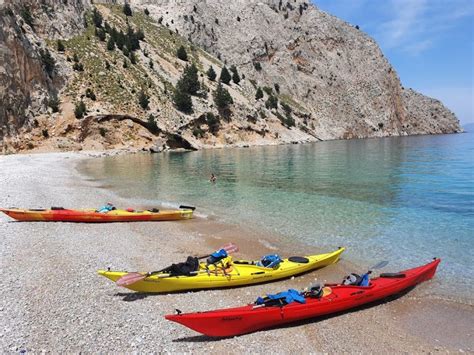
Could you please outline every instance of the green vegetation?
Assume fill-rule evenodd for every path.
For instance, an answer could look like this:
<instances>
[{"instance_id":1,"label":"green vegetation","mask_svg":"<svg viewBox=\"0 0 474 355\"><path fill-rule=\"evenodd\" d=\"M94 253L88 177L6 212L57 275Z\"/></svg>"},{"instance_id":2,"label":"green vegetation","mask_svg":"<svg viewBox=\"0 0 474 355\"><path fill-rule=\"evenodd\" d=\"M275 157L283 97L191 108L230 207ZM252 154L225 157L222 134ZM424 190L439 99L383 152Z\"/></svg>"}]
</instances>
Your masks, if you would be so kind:
<instances>
[{"instance_id":1,"label":"green vegetation","mask_svg":"<svg viewBox=\"0 0 474 355\"><path fill-rule=\"evenodd\" d=\"M57 51L60 52L64 52L65 50L65 48L63 43L59 38L57 41Z\"/></svg>"},{"instance_id":2,"label":"green vegetation","mask_svg":"<svg viewBox=\"0 0 474 355\"><path fill-rule=\"evenodd\" d=\"M96 96L93 90L89 88L87 88L85 94L85 96L93 101L96 101Z\"/></svg>"},{"instance_id":3,"label":"green vegetation","mask_svg":"<svg viewBox=\"0 0 474 355\"><path fill-rule=\"evenodd\" d=\"M107 50L111 51L115 50L115 42L113 38L111 37L110 37L107 43Z\"/></svg>"},{"instance_id":4,"label":"green vegetation","mask_svg":"<svg viewBox=\"0 0 474 355\"><path fill-rule=\"evenodd\" d=\"M48 105L52 110L53 113L59 112L59 108L60 102L59 98L55 95L54 95L50 97L48 101Z\"/></svg>"},{"instance_id":5,"label":"green vegetation","mask_svg":"<svg viewBox=\"0 0 474 355\"><path fill-rule=\"evenodd\" d=\"M264 85L263 90L266 94L270 96L273 95L273 89L267 86L265 86Z\"/></svg>"},{"instance_id":6,"label":"green vegetation","mask_svg":"<svg viewBox=\"0 0 474 355\"><path fill-rule=\"evenodd\" d=\"M278 107L278 98L276 96L270 95L266 101L265 103L265 107L268 109L277 109Z\"/></svg>"},{"instance_id":7,"label":"green vegetation","mask_svg":"<svg viewBox=\"0 0 474 355\"><path fill-rule=\"evenodd\" d=\"M102 23L103 19L102 16L99 11L95 8L93 10L92 16L92 20L95 26L99 28L102 27Z\"/></svg>"},{"instance_id":8,"label":"green vegetation","mask_svg":"<svg viewBox=\"0 0 474 355\"><path fill-rule=\"evenodd\" d=\"M25 6L23 6L20 10L20 16L22 17L26 24L27 24L34 30L35 30L33 20L33 18L29 9L29 7Z\"/></svg>"},{"instance_id":9,"label":"green vegetation","mask_svg":"<svg viewBox=\"0 0 474 355\"><path fill-rule=\"evenodd\" d=\"M226 66L224 66L221 72L220 79L219 78L220 82L221 82L227 85L229 84L232 78Z\"/></svg>"},{"instance_id":10,"label":"green vegetation","mask_svg":"<svg viewBox=\"0 0 474 355\"><path fill-rule=\"evenodd\" d=\"M233 73L232 76L232 81L236 84L238 85L241 79L238 73L238 71L235 65L232 65L230 68L231 72Z\"/></svg>"},{"instance_id":11,"label":"green vegetation","mask_svg":"<svg viewBox=\"0 0 474 355\"><path fill-rule=\"evenodd\" d=\"M138 99L139 105L140 105L142 109L147 110L149 107L149 99L148 95L146 95L144 91L141 91L139 94Z\"/></svg>"},{"instance_id":12,"label":"green vegetation","mask_svg":"<svg viewBox=\"0 0 474 355\"><path fill-rule=\"evenodd\" d=\"M97 38L98 37L100 41L104 42L106 39L106 33L104 29L100 28L96 28L95 30L95 34Z\"/></svg>"},{"instance_id":13,"label":"green vegetation","mask_svg":"<svg viewBox=\"0 0 474 355\"><path fill-rule=\"evenodd\" d=\"M177 83L177 87L181 87L179 89L191 95L196 95L200 88L200 84L198 76L198 72L197 68L194 63L190 66L186 66L183 74Z\"/></svg>"},{"instance_id":14,"label":"green vegetation","mask_svg":"<svg viewBox=\"0 0 474 355\"><path fill-rule=\"evenodd\" d=\"M76 118L79 119L83 118L85 114L87 111L85 103L82 101L78 102L80 103L76 103L74 113Z\"/></svg>"},{"instance_id":15,"label":"green vegetation","mask_svg":"<svg viewBox=\"0 0 474 355\"><path fill-rule=\"evenodd\" d=\"M262 89L259 87L258 87L256 92L255 99L258 100L259 100L264 97L264 95Z\"/></svg>"},{"instance_id":16,"label":"green vegetation","mask_svg":"<svg viewBox=\"0 0 474 355\"><path fill-rule=\"evenodd\" d=\"M213 94L214 102L216 106L220 112L225 112L228 110L230 105L234 103L232 97L228 91L228 90L223 87L221 82L220 81L216 89Z\"/></svg>"},{"instance_id":17,"label":"green vegetation","mask_svg":"<svg viewBox=\"0 0 474 355\"><path fill-rule=\"evenodd\" d=\"M278 83L275 83L274 86L275 90L277 93L278 95L280 92L280 87Z\"/></svg>"},{"instance_id":18,"label":"green vegetation","mask_svg":"<svg viewBox=\"0 0 474 355\"><path fill-rule=\"evenodd\" d=\"M261 66L260 62L254 62L254 67L257 71L261 71L262 70L262 66Z\"/></svg>"},{"instance_id":19,"label":"green vegetation","mask_svg":"<svg viewBox=\"0 0 474 355\"><path fill-rule=\"evenodd\" d=\"M180 46L178 49L176 54L178 58L184 61L188 61L188 56L185 48L183 47L185 46Z\"/></svg>"},{"instance_id":20,"label":"green vegetation","mask_svg":"<svg viewBox=\"0 0 474 355\"><path fill-rule=\"evenodd\" d=\"M181 111L185 113L191 113L193 108L192 104L192 100L191 96L178 85L175 90L175 92L173 98L174 103L176 108Z\"/></svg>"},{"instance_id":21,"label":"green vegetation","mask_svg":"<svg viewBox=\"0 0 474 355\"><path fill-rule=\"evenodd\" d=\"M154 116L152 115L154 114L150 114L148 117L147 121L149 130L153 133L158 132L158 127Z\"/></svg>"},{"instance_id":22,"label":"green vegetation","mask_svg":"<svg viewBox=\"0 0 474 355\"><path fill-rule=\"evenodd\" d=\"M150 13L148 9L146 7L144 10L144 14L147 16L149 16Z\"/></svg>"},{"instance_id":23,"label":"green vegetation","mask_svg":"<svg viewBox=\"0 0 474 355\"><path fill-rule=\"evenodd\" d=\"M133 16L131 7L130 6L127 2L126 2L123 7L123 12L126 16L130 17Z\"/></svg>"},{"instance_id":24,"label":"green vegetation","mask_svg":"<svg viewBox=\"0 0 474 355\"><path fill-rule=\"evenodd\" d=\"M49 76L51 78L52 78L55 68L55 61L53 57L51 55L48 49L42 49L42 47L39 51L40 56L43 67Z\"/></svg>"},{"instance_id":25,"label":"green vegetation","mask_svg":"<svg viewBox=\"0 0 474 355\"><path fill-rule=\"evenodd\" d=\"M217 76L217 75L212 66L211 65L207 72L207 76L210 81L215 81L215 80Z\"/></svg>"},{"instance_id":26,"label":"green vegetation","mask_svg":"<svg viewBox=\"0 0 474 355\"><path fill-rule=\"evenodd\" d=\"M218 116L216 116L211 112L207 112L206 115L206 124L208 125L209 129L210 132L214 134L217 133L220 127L220 120Z\"/></svg>"}]
</instances>

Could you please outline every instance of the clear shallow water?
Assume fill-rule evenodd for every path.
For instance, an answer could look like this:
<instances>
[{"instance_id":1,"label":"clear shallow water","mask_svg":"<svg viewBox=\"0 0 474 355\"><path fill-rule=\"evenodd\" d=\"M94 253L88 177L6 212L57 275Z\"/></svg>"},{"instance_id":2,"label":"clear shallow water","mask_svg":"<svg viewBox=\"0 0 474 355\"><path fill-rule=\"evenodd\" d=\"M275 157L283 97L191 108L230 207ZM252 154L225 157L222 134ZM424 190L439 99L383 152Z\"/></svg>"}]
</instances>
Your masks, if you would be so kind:
<instances>
[{"instance_id":1,"label":"clear shallow water","mask_svg":"<svg viewBox=\"0 0 474 355\"><path fill-rule=\"evenodd\" d=\"M90 160L81 167L84 172L99 179L121 195L130 199L130 205L183 204L196 205L201 213L217 216L227 222L255 226L310 245L331 248L343 245L348 247L346 258L368 265L383 259L390 260L391 270L418 265L434 256L444 258L438 279L438 286L445 294L452 293L452 287L456 284L457 293L471 300L474 280L474 166L474 134L453 135L324 142L308 145L296 145L201 151L195 152L121 156ZM218 176L217 184L211 184L208 180L211 172Z\"/></svg>"}]
</instances>

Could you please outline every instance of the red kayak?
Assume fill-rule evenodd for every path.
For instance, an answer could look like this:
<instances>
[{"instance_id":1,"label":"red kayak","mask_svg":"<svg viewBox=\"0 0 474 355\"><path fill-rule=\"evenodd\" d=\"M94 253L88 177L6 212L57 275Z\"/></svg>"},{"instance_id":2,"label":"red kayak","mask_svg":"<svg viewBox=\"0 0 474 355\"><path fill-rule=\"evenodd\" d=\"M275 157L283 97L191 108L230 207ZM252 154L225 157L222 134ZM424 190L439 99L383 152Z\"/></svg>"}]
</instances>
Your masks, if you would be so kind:
<instances>
[{"instance_id":1,"label":"red kayak","mask_svg":"<svg viewBox=\"0 0 474 355\"><path fill-rule=\"evenodd\" d=\"M433 261L423 266L395 273L380 274L379 277L371 279L369 286L351 286L339 284L326 285L321 295L317 298L305 296L305 304L293 302L282 306L258 306L254 304L241 307L202 312L171 315L164 316L167 319L179 323L207 336L216 337L226 337L244 334L267 328L275 327L292 322L339 312L347 310L395 295L408 290L420 283L432 279L441 260L435 258Z\"/></svg>"}]
</instances>

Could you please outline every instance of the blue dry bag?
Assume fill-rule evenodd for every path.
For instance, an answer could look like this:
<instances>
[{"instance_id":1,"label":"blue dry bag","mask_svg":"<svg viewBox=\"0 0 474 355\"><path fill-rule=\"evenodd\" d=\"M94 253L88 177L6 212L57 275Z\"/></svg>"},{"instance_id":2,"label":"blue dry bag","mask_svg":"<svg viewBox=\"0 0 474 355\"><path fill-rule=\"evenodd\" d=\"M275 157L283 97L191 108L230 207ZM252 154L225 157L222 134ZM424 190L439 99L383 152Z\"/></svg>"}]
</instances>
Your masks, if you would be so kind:
<instances>
[{"instance_id":1,"label":"blue dry bag","mask_svg":"<svg viewBox=\"0 0 474 355\"><path fill-rule=\"evenodd\" d=\"M220 250L213 253L211 255L207 260L207 264L213 264L228 256L228 255L225 249L220 249Z\"/></svg>"}]
</instances>

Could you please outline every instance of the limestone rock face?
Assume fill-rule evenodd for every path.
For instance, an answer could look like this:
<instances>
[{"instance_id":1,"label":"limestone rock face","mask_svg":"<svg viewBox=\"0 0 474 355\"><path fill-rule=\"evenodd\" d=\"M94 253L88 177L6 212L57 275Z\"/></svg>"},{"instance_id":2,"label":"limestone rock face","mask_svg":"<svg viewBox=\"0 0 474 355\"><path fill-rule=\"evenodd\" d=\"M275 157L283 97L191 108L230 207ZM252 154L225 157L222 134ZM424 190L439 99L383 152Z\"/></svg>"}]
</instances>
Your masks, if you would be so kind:
<instances>
[{"instance_id":1,"label":"limestone rock face","mask_svg":"<svg viewBox=\"0 0 474 355\"><path fill-rule=\"evenodd\" d=\"M7 152L28 149L114 149L125 147L141 150L185 149L274 144L400 135L449 133L462 131L456 116L438 101L402 87L397 74L373 39L360 30L303 0L166 0L130 0L134 16L124 16L121 0L80 0L0 1L0 151ZM201 91L192 97L193 112L183 113L176 109L173 98L177 82L191 61L197 65ZM225 113L217 108L213 97L219 85L205 74L212 65L218 76L224 66L237 68L241 80L224 85L232 97L233 104ZM108 48L112 28L125 34L131 29L143 31L144 36L133 55L114 44ZM56 63L53 71L48 73L40 52L47 49ZM87 106L86 119L76 118L74 110L81 101ZM93 5L103 18L103 27L97 29L92 19ZM61 112L53 113L47 102L57 94ZM149 108L140 107L137 96L142 92L148 94ZM177 59L177 48L185 47L190 61ZM104 115L131 119L98 121L96 117ZM63 40L65 51L56 47L57 39ZM262 94L256 99L258 88Z\"/></svg>"},{"instance_id":2,"label":"limestone rock face","mask_svg":"<svg viewBox=\"0 0 474 355\"><path fill-rule=\"evenodd\" d=\"M279 85L279 95L310 113L308 125L323 139L355 138L412 134L425 134L462 131L455 116L440 103L413 92L404 90L396 73L374 40L360 30L339 19L320 10L305 0L282 1L278 0L240 1L213 0L204 2L196 0L188 1L170 0L158 6L154 1L134 0L133 4L146 8L171 29L175 29L225 62L236 65L248 78L268 87ZM260 65L262 69L257 71L256 66Z\"/></svg>"},{"instance_id":3,"label":"limestone rock face","mask_svg":"<svg viewBox=\"0 0 474 355\"><path fill-rule=\"evenodd\" d=\"M57 93L57 89L63 85L62 70L59 66L54 72L51 76L45 71L40 58L39 49L45 49L44 36L52 39L72 35L82 29L82 13L84 9L83 2L78 0L70 1L66 6L64 1L44 0L40 5L38 1L8 1L0 5L0 143L5 135L14 135L20 127L31 122L34 117L47 112L47 105L49 98ZM33 20L29 25L20 15L27 8Z\"/></svg>"}]
</instances>

